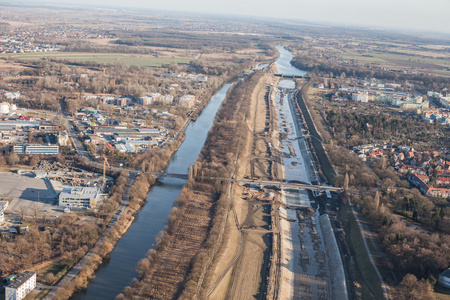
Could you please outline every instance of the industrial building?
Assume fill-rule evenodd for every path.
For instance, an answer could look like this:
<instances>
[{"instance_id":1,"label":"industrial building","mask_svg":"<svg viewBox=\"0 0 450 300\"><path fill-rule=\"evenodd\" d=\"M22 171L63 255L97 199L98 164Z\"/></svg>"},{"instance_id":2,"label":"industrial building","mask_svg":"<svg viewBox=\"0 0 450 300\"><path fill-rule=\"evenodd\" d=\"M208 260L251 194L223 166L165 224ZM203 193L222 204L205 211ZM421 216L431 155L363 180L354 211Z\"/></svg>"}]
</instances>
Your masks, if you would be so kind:
<instances>
[{"instance_id":1,"label":"industrial building","mask_svg":"<svg viewBox=\"0 0 450 300\"><path fill-rule=\"evenodd\" d=\"M59 206L63 207L67 207L72 208L70 207L83 208L94 208L96 205L100 197L100 193L98 188L90 187L71 187L69 188L64 188L62 192L60 193L59 198Z\"/></svg>"},{"instance_id":2,"label":"industrial building","mask_svg":"<svg viewBox=\"0 0 450 300\"><path fill-rule=\"evenodd\" d=\"M25 272L17 276L9 285L5 287L5 300L18 300L22 299L30 292L36 287L36 273L32 271L25 271Z\"/></svg>"},{"instance_id":3,"label":"industrial building","mask_svg":"<svg viewBox=\"0 0 450 300\"><path fill-rule=\"evenodd\" d=\"M10 130L25 129L34 128L38 129L40 124L38 123L40 122L25 120L16 120L14 121L0 121L0 130Z\"/></svg>"},{"instance_id":4,"label":"industrial building","mask_svg":"<svg viewBox=\"0 0 450 300\"><path fill-rule=\"evenodd\" d=\"M20 144L14 146L14 152L20 154L43 154L54 155L58 154L59 148L59 146L55 145L32 144L27 144L21 145Z\"/></svg>"}]
</instances>

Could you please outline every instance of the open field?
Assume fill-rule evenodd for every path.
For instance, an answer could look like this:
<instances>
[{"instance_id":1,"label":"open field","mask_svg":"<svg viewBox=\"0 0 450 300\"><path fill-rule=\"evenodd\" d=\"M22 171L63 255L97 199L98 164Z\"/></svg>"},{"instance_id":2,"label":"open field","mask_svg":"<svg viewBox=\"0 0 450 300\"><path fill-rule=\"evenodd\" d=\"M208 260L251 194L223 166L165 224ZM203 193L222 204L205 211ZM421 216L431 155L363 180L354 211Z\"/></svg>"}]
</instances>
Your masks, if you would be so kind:
<instances>
[{"instance_id":1,"label":"open field","mask_svg":"<svg viewBox=\"0 0 450 300\"><path fill-rule=\"evenodd\" d=\"M151 55L126 54L124 53L94 53L72 52L46 52L44 53L34 53L12 54L1 54L0 58L12 57L16 58L33 60L37 60L45 58L49 58L62 60L66 60L70 62L92 62L104 64L117 64L133 65L141 67L159 67L165 64L177 63L178 64L189 64L192 59L184 57L155 57Z\"/></svg>"},{"instance_id":2,"label":"open field","mask_svg":"<svg viewBox=\"0 0 450 300\"><path fill-rule=\"evenodd\" d=\"M381 58L377 57L363 56L343 56L343 59L350 60L355 60L371 62L385 62L385 60Z\"/></svg>"}]
</instances>

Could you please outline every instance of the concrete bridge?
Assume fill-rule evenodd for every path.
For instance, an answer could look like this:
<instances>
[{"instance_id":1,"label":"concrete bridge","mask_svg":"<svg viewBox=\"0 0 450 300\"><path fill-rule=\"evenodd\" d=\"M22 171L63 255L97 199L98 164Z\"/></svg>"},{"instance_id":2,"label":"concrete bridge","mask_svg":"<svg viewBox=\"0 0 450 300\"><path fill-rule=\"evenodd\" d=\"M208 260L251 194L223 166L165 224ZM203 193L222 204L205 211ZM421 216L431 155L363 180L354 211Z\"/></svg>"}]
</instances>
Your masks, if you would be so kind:
<instances>
[{"instance_id":1,"label":"concrete bridge","mask_svg":"<svg viewBox=\"0 0 450 300\"><path fill-rule=\"evenodd\" d=\"M243 185L247 184L251 184L256 185L260 187L276 187L281 189L304 190L309 190L317 192L327 191L334 192L341 192L344 190L342 188L329 186L325 185L316 185L303 183L291 182L274 181L268 180L246 179L233 179L213 177L206 177L203 179L210 180L221 180L233 182L236 182ZM177 178L186 180L188 176L187 174L165 173L148 173L154 176L158 179L166 177Z\"/></svg>"},{"instance_id":2,"label":"concrete bridge","mask_svg":"<svg viewBox=\"0 0 450 300\"><path fill-rule=\"evenodd\" d=\"M277 77L288 78L303 78L303 76L299 75L290 74L286 74L276 73L277 74L272 74Z\"/></svg>"}]
</instances>

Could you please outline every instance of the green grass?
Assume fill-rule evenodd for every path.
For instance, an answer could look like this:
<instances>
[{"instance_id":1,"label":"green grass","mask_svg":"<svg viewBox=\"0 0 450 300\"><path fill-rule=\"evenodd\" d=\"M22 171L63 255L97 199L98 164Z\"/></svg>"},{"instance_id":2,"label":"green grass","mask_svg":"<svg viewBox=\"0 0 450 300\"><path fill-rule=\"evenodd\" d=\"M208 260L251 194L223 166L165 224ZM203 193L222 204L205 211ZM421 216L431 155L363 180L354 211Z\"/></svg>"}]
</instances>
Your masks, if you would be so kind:
<instances>
[{"instance_id":1,"label":"green grass","mask_svg":"<svg viewBox=\"0 0 450 300\"><path fill-rule=\"evenodd\" d=\"M346 230L346 238L354 258L359 280L361 287L362 299L384 299L383 292L381 287L381 283L376 272L371 263L367 252L356 220L349 207L345 205L341 212L341 218L343 221L344 227ZM368 244L370 247L370 240Z\"/></svg>"},{"instance_id":2,"label":"green grass","mask_svg":"<svg viewBox=\"0 0 450 300\"><path fill-rule=\"evenodd\" d=\"M358 56L357 56L343 56L343 59L350 60L355 60L364 61L381 62L385 62L385 60L381 58L377 57Z\"/></svg>"},{"instance_id":3,"label":"green grass","mask_svg":"<svg viewBox=\"0 0 450 300\"><path fill-rule=\"evenodd\" d=\"M187 64L191 62L191 58L179 57L154 57L150 55L142 55L119 53L99 53L65 52L47 52L45 53L29 53L17 54L9 53L0 55L0 58L9 57L24 59L37 60L43 58L50 58L63 60L67 60L71 62L92 62L104 64L114 64L116 63L128 65L132 65L142 67L159 67L165 64L175 63L180 64Z\"/></svg>"}]
</instances>

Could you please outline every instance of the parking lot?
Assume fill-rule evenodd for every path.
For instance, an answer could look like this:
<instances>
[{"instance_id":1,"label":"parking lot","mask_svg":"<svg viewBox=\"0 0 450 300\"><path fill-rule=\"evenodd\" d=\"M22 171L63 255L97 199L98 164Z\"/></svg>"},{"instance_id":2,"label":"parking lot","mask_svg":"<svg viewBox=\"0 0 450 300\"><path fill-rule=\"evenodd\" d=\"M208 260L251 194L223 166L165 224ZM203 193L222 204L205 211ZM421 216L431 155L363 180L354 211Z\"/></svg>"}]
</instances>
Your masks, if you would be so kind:
<instances>
[{"instance_id":1,"label":"parking lot","mask_svg":"<svg viewBox=\"0 0 450 300\"><path fill-rule=\"evenodd\" d=\"M9 201L9 204L5 211L5 222L0 225L0 230L5 233L14 232L15 228L22 225L22 216L27 217L40 217L44 216L51 217L56 217L64 213L63 209L56 206L59 193L63 186L59 182L51 181L47 179L35 178L29 174L21 175L13 173L0 173L0 199Z\"/></svg>"}]
</instances>

